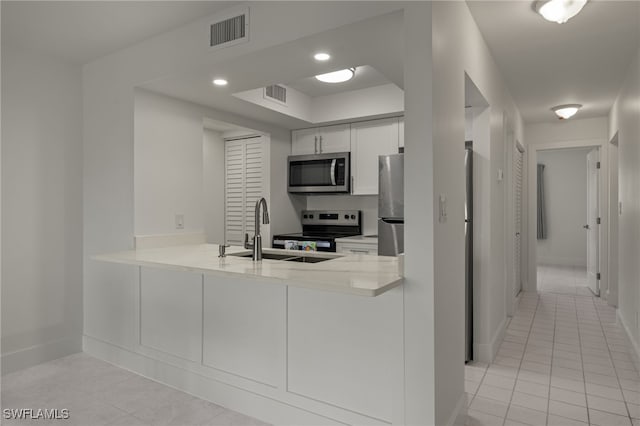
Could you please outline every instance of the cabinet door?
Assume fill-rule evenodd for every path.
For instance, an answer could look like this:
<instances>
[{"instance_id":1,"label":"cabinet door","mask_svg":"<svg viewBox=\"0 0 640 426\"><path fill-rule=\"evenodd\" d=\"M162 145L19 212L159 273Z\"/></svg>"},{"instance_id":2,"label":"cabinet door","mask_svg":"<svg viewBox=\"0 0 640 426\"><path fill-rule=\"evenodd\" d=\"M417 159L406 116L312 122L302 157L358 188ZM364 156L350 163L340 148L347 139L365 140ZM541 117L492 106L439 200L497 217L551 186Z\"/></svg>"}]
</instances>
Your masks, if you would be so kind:
<instances>
[{"instance_id":1,"label":"cabinet door","mask_svg":"<svg viewBox=\"0 0 640 426\"><path fill-rule=\"evenodd\" d=\"M305 155L319 153L319 145L317 129L313 128L314 129L305 129L292 131L292 149L291 151L292 155Z\"/></svg>"},{"instance_id":2,"label":"cabinet door","mask_svg":"<svg viewBox=\"0 0 640 426\"><path fill-rule=\"evenodd\" d=\"M351 254L360 254L377 255L378 251L377 249L377 245L365 244L340 243L339 243L336 243L336 250L338 253Z\"/></svg>"},{"instance_id":3,"label":"cabinet door","mask_svg":"<svg viewBox=\"0 0 640 426\"><path fill-rule=\"evenodd\" d=\"M202 350L202 274L143 267L141 271L140 286L140 344L193 362L201 362Z\"/></svg>"},{"instance_id":4,"label":"cabinet door","mask_svg":"<svg viewBox=\"0 0 640 426\"><path fill-rule=\"evenodd\" d=\"M404 116L399 119L398 127L399 143L399 147L404 148L405 145L404 141L405 137L404 134Z\"/></svg>"},{"instance_id":5,"label":"cabinet door","mask_svg":"<svg viewBox=\"0 0 640 426\"><path fill-rule=\"evenodd\" d=\"M348 152L351 150L350 141L350 125L347 124L323 127L318 129L319 139L319 153L325 153Z\"/></svg>"},{"instance_id":6,"label":"cabinet door","mask_svg":"<svg viewBox=\"0 0 640 426\"><path fill-rule=\"evenodd\" d=\"M392 118L358 123L352 123L351 128L351 145L352 187L352 195L378 195L378 156L398 153L398 118Z\"/></svg>"}]
</instances>

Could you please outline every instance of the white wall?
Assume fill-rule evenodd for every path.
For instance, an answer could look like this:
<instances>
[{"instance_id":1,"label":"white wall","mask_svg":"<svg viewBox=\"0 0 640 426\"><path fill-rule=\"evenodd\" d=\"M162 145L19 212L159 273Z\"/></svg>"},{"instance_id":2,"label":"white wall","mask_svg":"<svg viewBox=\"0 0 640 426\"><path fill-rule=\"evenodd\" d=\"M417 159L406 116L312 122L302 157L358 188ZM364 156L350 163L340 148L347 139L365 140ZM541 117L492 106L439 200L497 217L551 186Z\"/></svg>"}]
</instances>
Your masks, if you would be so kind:
<instances>
[{"instance_id":1,"label":"white wall","mask_svg":"<svg viewBox=\"0 0 640 426\"><path fill-rule=\"evenodd\" d=\"M204 232L203 167L203 119L209 111L194 104L180 101L137 88L135 95L134 124L134 163L135 235L161 235L166 234ZM184 230L176 230L175 217L178 213L184 216Z\"/></svg>"},{"instance_id":2,"label":"white wall","mask_svg":"<svg viewBox=\"0 0 640 426\"><path fill-rule=\"evenodd\" d=\"M489 157L491 210L491 252L488 267L491 278L481 290L486 302L475 308L487 311L477 337L479 343L490 345L492 352L496 350L500 342L506 321L505 290L505 220L504 198L507 181L499 182L496 178L498 169L504 169L504 116L509 117L519 140L523 140L521 117L501 77L500 73L466 4L462 2L434 2L432 19L433 31L433 178L434 191L430 205L435 216L433 224L435 251L435 327L436 401L436 424L443 424L446 416L463 397L464 329L464 243L463 210L465 191L464 173L465 105L465 71L490 105L490 153ZM445 222L437 222L439 195L446 196L448 214ZM406 150L407 158L412 158L409 146ZM405 96L411 92L405 87ZM407 251L407 266L410 259ZM421 191L414 186L413 191Z\"/></svg>"},{"instance_id":3,"label":"white wall","mask_svg":"<svg viewBox=\"0 0 640 426\"><path fill-rule=\"evenodd\" d=\"M393 114L402 114L404 111L404 91L392 83L368 88L338 93L314 98L311 107L311 116L314 123L322 123L341 120L356 119L360 119L364 117L372 117Z\"/></svg>"},{"instance_id":4,"label":"white wall","mask_svg":"<svg viewBox=\"0 0 640 426\"><path fill-rule=\"evenodd\" d=\"M545 165L543 174L544 180L547 239L537 241L537 256L538 264L543 264L573 266L586 266L587 258L587 236L583 226L587 221L587 174L586 157L590 149L539 150L537 163Z\"/></svg>"},{"instance_id":5,"label":"white wall","mask_svg":"<svg viewBox=\"0 0 640 426\"><path fill-rule=\"evenodd\" d=\"M637 314L640 310L640 265L638 261L640 253L640 149L640 108L640 51L638 51L630 66L625 82L609 116L609 140L618 132L618 196L622 206L622 213L618 218L618 284L619 316L638 350L640 339L640 330L637 321Z\"/></svg>"},{"instance_id":6,"label":"white wall","mask_svg":"<svg viewBox=\"0 0 640 426\"><path fill-rule=\"evenodd\" d=\"M2 47L2 226L2 338L2 373L33 365L81 350L82 316L82 150L81 127L82 120L81 69L51 57L11 46L5 37Z\"/></svg>"},{"instance_id":7,"label":"white wall","mask_svg":"<svg viewBox=\"0 0 640 426\"><path fill-rule=\"evenodd\" d=\"M294 232L299 229L299 223L292 231L291 220L299 217L300 206L296 199L288 197L286 191L286 157L290 151L290 132L279 127L268 125L142 89L135 89L135 141L134 145L135 217L135 235L157 235L191 233L206 233L211 242L220 242L220 226L224 226L224 147L211 150L203 151L203 143L213 142L204 134L203 119L208 118L252 128L256 131L270 134L270 176L272 200L269 206L272 220L270 227L272 232L276 229ZM184 214L184 230L177 230L175 224L175 214ZM203 168L205 154L211 167ZM218 155L218 160L212 159L210 155Z\"/></svg>"},{"instance_id":8,"label":"white wall","mask_svg":"<svg viewBox=\"0 0 640 426\"><path fill-rule=\"evenodd\" d=\"M607 117L595 117L597 118L563 120L550 123L537 123L527 124L524 130L526 145L532 145L547 144L559 142L601 139L607 139L608 124Z\"/></svg>"},{"instance_id":9,"label":"white wall","mask_svg":"<svg viewBox=\"0 0 640 426\"><path fill-rule=\"evenodd\" d=\"M295 89L287 87L287 104L285 105L264 98L264 88L254 89L233 94L238 98L308 122L314 124L321 124L331 122L402 113L404 109L404 91L392 83L362 89L343 92L323 96L311 97Z\"/></svg>"},{"instance_id":10,"label":"white wall","mask_svg":"<svg viewBox=\"0 0 640 426\"><path fill-rule=\"evenodd\" d=\"M223 136L220 132L208 129L204 129L202 152L203 154L203 193L204 219L204 228L207 242L217 244L225 242L225 197L225 146Z\"/></svg>"}]
</instances>

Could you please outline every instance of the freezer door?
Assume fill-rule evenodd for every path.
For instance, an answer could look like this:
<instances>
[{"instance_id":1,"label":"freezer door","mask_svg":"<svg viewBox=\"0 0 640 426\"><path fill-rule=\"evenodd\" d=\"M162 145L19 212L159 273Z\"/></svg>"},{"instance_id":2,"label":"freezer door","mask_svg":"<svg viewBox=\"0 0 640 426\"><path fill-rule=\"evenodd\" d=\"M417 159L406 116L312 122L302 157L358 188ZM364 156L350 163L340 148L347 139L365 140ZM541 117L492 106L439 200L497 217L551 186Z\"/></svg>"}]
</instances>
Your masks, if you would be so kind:
<instances>
[{"instance_id":1,"label":"freezer door","mask_svg":"<svg viewBox=\"0 0 640 426\"><path fill-rule=\"evenodd\" d=\"M404 154L395 154L391 155L379 156L379 189L378 218L404 218Z\"/></svg>"},{"instance_id":2,"label":"freezer door","mask_svg":"<svg viewBox=\"0 0 640 426\"><path fill-rule=\"evenodd\" d=\"M390 219L378 219L378 255L385 256L396 256L399 254L404 253L404 220Z\"/></svg>"}]
</instances>

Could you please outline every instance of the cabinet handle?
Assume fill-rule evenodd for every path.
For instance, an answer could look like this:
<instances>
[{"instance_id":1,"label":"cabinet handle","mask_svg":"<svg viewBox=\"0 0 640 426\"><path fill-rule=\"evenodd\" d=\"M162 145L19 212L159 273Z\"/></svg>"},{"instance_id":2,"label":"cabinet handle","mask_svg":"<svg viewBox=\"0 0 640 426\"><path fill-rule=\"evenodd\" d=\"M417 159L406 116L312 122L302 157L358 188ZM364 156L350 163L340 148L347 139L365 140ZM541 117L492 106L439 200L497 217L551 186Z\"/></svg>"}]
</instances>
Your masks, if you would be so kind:
<instances>
[{"instance_id":1,"label":"cabinet handle","mask_svg":"<svg viewBox=\"0 0 640 426\"><path fill-rule=\"evenodd\" d=\"M314 136L314 153L317 154L318 152L318 137L316 136Z\"/></svg>"},{"instance_id":2,"label":"cabinet handle","mask_svg":"<svg viewBox=\"0 0 640 426\"><path fill-rule=\"evenodd\" d=\"M352 174L351 179L351 191L350 191L353 195L354 191L354 177Z\"/></svg>"},{"instance_id":3,"label":"cabinet handle","mask_svg":"<svg viewBox=\"0 0 640 426\"><path fill-rule=\"evenodd\" d=\"M354 249L350 249L350 252L354 253L358 253L369 254L369 252L368 250L360 249L362 250Z\"/></svg>"},{"instance_id":4,"label":"cabinet handle","mask_svg":"<svg viewBox=\"0 0 640 426\"><path fill-rule=\"evenodd\" d=\"M320 144L319 142L319 150L321 154L323 151L322 143L323 141L323 137L321 134L319 137Z\"/></svg>"}]
</instances>

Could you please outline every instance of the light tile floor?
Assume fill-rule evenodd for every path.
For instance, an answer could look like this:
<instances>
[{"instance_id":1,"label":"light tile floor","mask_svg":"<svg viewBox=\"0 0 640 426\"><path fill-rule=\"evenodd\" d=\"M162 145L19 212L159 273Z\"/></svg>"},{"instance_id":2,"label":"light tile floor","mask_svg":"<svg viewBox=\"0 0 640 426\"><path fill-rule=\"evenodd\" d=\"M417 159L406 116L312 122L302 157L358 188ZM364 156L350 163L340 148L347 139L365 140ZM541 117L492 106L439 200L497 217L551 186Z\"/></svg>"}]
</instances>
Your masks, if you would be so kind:
<instances>
[{"instance_id":1,"label":"light tile floor","mask_svg":"<svg viewBox=\"0 0 640 426\"><path fill-rule=\"evenodd\" d=\"M632 347L621 326L616 323L616 311L600 299L590 295L566 294L555 292L523 293L518 310L508 324L505 338L499 349L495 362L491 365L473 364L466 366L466 390L469 404L466 425L503 426L529 425L570 426L594 425L603 426L640 425L640 376Z\"/></svg>"},{"instance_id":2,"label":"light tile floor","mask_svg":"<svg viewBox=\"0 0 640 426\"><path fill-rule=\"evenodd\" d=\"M591 296L590 290L587 287L587 275L585 267L573 266L538 265L537 271L538 281L538 290L544 292L548 292L564 294L581 295Z\"/></svg>"},{"instance_id":3,"label":"light tile floor","mask_svg":"<svg viewBox=\"0 0 640 426\"><path fill-rule=\"evenodd\" d=\"M107 426L161 426L268 426L264 422L226 409L117 367L81 353L66 357L3 376L1 384L1 408L68 409L70 415L68 420L0 420L3 425Z\"/></svg>"}]
</instances>

